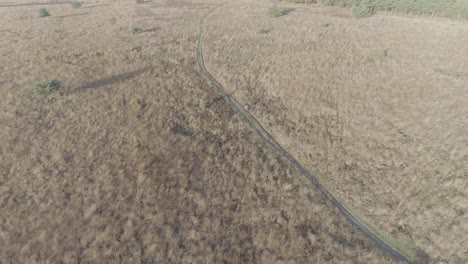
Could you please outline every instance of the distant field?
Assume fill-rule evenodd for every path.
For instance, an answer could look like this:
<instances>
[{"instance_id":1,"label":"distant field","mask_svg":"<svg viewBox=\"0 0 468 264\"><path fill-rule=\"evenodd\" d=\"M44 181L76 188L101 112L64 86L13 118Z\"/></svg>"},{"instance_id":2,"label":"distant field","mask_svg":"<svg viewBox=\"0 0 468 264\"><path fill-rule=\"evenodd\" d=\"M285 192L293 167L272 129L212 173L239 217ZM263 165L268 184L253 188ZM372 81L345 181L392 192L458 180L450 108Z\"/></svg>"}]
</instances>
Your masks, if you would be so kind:
<instances>
[{"instance_id":1,"label":"distant field","mask_svg":"<svg viewBox=\"0 0 468 264\"><path fill-rule=\"evenodd\" d=\"M464 0L310 0L309 3L315 2L319 1L320 4L325 5L332 5L336 6L349 7L363 3L368 4L374 8L374 10L385 10L405 12L411 12L417 14L423 14L440 16L458 19L468 19L468 1ZM290 2L306 2L303 0L290 0Z\"/></svg>"}]
</instances>

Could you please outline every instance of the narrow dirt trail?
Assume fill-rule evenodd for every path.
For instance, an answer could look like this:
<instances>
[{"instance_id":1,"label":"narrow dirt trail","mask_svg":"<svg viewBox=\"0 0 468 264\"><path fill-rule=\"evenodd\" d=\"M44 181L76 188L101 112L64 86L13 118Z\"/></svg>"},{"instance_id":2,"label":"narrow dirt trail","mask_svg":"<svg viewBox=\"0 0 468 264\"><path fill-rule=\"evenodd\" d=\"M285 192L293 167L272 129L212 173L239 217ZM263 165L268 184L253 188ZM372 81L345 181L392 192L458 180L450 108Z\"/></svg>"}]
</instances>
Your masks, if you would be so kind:
<instances>
[{"instance_id":1,"label":"narrow dirt trail","mask_svg":"<svg viewBox=\"0 0 468 264\"><path fill-rule=\"evenodd\" d=\"M257 120L248 110L244 108L234 96L226 91L223 86L205 67L203 46L204 42L205 24L210 14L222 8L224 4L213 9L203 17L200 23L200 33L197 48L197 64L202 74L208 78L216 87L218 91L224 98L236 111L241 117L245 124L254 130L262 139L266 143L272 146L309 180L324 194L343 215L351 223L355 226L367 237L385 252L399 261L406 263L420 263L425 260L425 253L417 252L411 257L395 248L379 235L377 231L373 230L365 223L351 212L320 183L318 179L307 170L288 152L278 143L275 139Z\"/></svg>"}]
</instances>

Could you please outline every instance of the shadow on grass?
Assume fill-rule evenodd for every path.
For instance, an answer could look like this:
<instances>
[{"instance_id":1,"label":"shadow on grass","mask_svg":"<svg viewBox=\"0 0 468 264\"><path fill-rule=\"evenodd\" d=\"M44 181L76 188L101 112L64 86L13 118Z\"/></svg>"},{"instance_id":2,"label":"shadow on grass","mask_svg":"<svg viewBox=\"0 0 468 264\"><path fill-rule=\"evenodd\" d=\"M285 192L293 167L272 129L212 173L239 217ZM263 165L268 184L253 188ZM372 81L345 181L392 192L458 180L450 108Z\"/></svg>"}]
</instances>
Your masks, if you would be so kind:
<instances>
[{"instance_id":1,"label":"shadow on grass","mask_svg":"<svg viewBox=\"0 0 468 264\"><path fill-rule=\"evenodd\" d=\"M218 96L216 97L210 101L209 100L206 104L206 108L208 108L220 101L221 101L225 98L222 96Z\"/></svg>"},{"instance_id":2,"label":"shadow on grass","mask_svg":"<svg viewBox=\"0 0 468 264\"><path fill-rule=\"evenodd\" d=\"M147 67L138 70L120 74L101 79L96 81L85 84L81 86L76 89L78 92L83 92L90 89L95 89L108 85L127 80L135 77L151 69Z\"/></svg>"},{"instance_id":3,"label":"shadow on grass","mask_svg":"<svg viewBox=\"0 0 468 264\"><path fill-rule=\"evenodd\" d=\"M70 4L73 2L71 1L55 1L53 2L42 2L44 3L35 2L20 4L7 4L1 5L0 3L0 7L13 7L30 6L35 6L52 5L57 5Z\"/></svg>"},{"instance_id":4,"label":"shadow on grass","mask_svg":"<svg viewBox=\"0 0 468 264\"><path fill-rule=\"evenodd\" d=\"M160 27L156 27L154 28L146 29L142 30L142 34L144 32L153 32L157 31L161 29Z\"/></svg>"},{"instance_id":5,"label":"shadow on grass","mask_svg":"<svg viewBox=\"0 0 468 264\"><path fill-rule=\"evenodd\" d=\"M282 10L282 15L287 15L292 12L296 10L295 8L287 8Z\"/></svg>"},{"instance_id":6,"label":"shadow on grass","mask_svg":"<svg viewBox=\"0 0 468 264\"><path fill-rule=\"evenodd\" d=\"M97 5L93 5L81 7L81 9L87 9L100 7L109 6L109 4L95 4Z\"/></svg>"},{"instance_id":7,"label":"shadow on grass","mask_svg":"<svg viewBox=\"0 0 468 264\"><path fill-rule=\"evenodd\" d=\"M50 18L53 18L57 19L60 18L75 17L80 16L89 15L89 13L77 13L79 14L74 14L59 16L54 16Z\"/></svg>"}]
</instances>

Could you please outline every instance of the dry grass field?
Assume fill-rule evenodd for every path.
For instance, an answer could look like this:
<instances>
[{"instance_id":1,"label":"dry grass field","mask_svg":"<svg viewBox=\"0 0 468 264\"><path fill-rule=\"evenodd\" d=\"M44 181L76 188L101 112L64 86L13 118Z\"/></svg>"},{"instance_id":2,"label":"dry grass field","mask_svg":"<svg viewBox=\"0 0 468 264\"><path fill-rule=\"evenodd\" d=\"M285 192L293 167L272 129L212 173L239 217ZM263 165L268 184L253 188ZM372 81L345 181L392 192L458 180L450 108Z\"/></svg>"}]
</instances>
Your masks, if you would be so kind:
<instances>
[{"instance_id":1,"label":"dry grass field","mask_svg":"<svg viewBox=\"0 0 468 264\"><path fill-rule=\"evenodd\" d=\"M85 1L80 9L72 9L69 3L36 1L0 1L0 89L2 93L0 111L0 263L377 263L394 263L348 223L314 186L294 170L272 150L262 144L258 136L247 128L211 85L196 69L196 47L199 20L219 2L213 1L170 1L156 0L140 4L130 1ZM64 85L63 94L46 99L30 96L30 90L36 82L55 78ZM39 17L38 10L45 6L51 16Z\"/></svg>"},{"instance_id":2,"label":"dry grass field","mask_svg":"<svg viewBox=\"0 0 468 264\"><path fill-rule=\"evenodd\" d=\"M68 1L0 0L0 237L0 263L383 263L395 263L343 217L321 192L246 126L196 66L196 53L200 19L221 2L212 0L148 0L144 2L99 0L82 2L82 8L73 9ZM269 4L240 0L220 8L208 18L206 29L206 63L220 81L252 111L283 145L321 179L325 186L354 211L390 237L407 239L425 252L431 259L419 256L421 260L437 264L440 259L454 264L467 262L468 203L467 108L468 31L466 25L444 22L409 20L387 17L353 20L346 12L313 8L298 8L281 17L271 18L266 15ZM47 98L30 96L34 83L57 79L62 86L61 92ZM39 8L47 8L49 16L39 17Z\"/></svg>"},{"instance_id":3,"label":"dry grass field","mask_svg":"<svg viewBox=\"0 0 468 264\"><path fill-rule=\"evenodd\" d=\"M432 258L450 263L468 263L468 76L468 24L445 20L428 20L383 16L376 16L365 19L353 19L349 11L340 9L294 6L283 16L269 17L267 11L272 4L245 0L229 4L211 15L206 27L206 60L209 69L220 82L249 109L283 146L318 176L324 185L358 215L377 228L390 240L399 240L420 248Z\"/></svg>"}]
</instances>

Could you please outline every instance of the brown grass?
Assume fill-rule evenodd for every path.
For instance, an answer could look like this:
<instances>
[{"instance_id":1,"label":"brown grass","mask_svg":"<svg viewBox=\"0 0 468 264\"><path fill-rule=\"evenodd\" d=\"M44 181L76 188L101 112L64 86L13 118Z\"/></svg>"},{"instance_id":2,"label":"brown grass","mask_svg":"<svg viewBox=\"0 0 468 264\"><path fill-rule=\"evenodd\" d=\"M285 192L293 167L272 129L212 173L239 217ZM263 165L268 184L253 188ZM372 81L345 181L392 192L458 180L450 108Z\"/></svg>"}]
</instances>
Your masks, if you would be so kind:
<instances>
[{"instance_id":1,"label":"brown grass","mask_svg":"<svg viewBox=\"0 0 468 264\"><path fill-rule=\"evenodd\" d=\"M435 259L443 259L453 263L468 262L466 249L468 226L466 218L468 200L466 194L467 187L468 127L468 102L466 98L468 58L468 27L464 23L408 19L379 16L364 21L352 19L347 11L324 9L314 7L300 8L279 20L268 19L261 15L269 8L269 4L246 1L230 4L212 16L207 25L207 66L230 92L234 93L283 145L319 176L332 192L392 239L408 240ZM260 37L255 29L269 27L276 29ZM321 27L321 21L326 21L333 26Z\"/></svg>"},{"instance_id":2,"label":"brown grass","mask_svg":"<svg viewBox=\"0 0 468 264\"><path fill-rule=\"evenodd\" d=\"M0 40L0 87L3 99L0 109L0 260L6 263L300 263L392 263L343 219L329 202L271 150L259 143L259 138L246 128L210 85L195 69L195 49L199 20L216 2L177 2L173 5L165 1L152 1L139 6L132 1L120 2L100 1L94 5L85 4L86 14L67 5L52 5L48 7L53 14L61 14L57 19L38 19L36 6L1 7ZM29 98L28 91L36 81L58 78L67 84L67 93L51 103L38 102ZM190 128L194 133L187 137L174 131L175 126ZM135 24L147 30L134 37L129 30ZM199 107L200 98L207 102L203 112Z\"/></svg>"}]
</instances>

